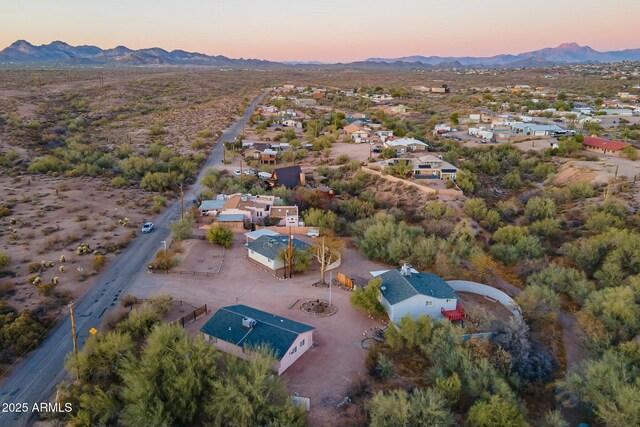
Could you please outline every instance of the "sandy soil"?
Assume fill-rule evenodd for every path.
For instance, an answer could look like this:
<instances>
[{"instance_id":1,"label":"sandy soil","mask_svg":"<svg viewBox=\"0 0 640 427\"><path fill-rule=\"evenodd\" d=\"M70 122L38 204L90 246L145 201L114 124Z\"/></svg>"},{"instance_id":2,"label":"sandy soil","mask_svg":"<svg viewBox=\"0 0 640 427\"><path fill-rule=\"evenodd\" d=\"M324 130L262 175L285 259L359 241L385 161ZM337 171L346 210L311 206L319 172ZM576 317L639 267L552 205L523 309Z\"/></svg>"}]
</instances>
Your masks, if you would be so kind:
<instances>
[{"instance_id":1,"label":"sandy soil","mask_svg":"<svg viewBox=\"0 0 640 427\"><path fill-rule=\"evenodd\" d=\"M106 255L107 261L117 255L119 246L127 245L132 233L137 233L141 224L154 214L151 210L151 195L140 190L125 190L107 189L103 180L90 178L70 178L38 176L25 176L14 179L3 175L0 179L0 204L12 206L10 214L1 219L4 226L0 232L0 250L9 254L11 258L10 268L17 276L1 279L10 286L11 292L4 300L19 310L26 308L35 309L48 300L27 279L32 276L40 276L44 282L49 282L55 277L59 277L58 291L67 291L71 299L75 299L92 285L95 270L92 266L93 255L77 255L75 251L80 243L88 244L90 248ZM28 271L27 265L43 261L53 261L55 265L38 273ZM124 218L130 218L129 226L119 223ZM65 263L60 262L60 256L65 256ZM9 227L14 229L15 233L10 232ZM61 265L65 271L59 271Z\"/></svg>"}]
</instances>

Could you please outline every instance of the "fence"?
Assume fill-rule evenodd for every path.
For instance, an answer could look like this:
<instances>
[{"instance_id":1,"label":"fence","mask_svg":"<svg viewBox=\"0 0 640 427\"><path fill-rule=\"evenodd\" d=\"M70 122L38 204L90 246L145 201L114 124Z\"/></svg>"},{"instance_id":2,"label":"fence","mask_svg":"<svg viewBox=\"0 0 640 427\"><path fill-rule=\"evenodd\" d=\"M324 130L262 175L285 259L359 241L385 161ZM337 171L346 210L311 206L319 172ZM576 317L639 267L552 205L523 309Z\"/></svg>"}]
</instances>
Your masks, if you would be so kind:
<instances>
[{"instance_id":1,"label":"fence","mask_svg":"<svg viewBox=\"0 0 640 427\"><path fill-rule=\"evenodd\" d=\"M491 298L499 302L509 310L517 317L523 317L519 305L509 296L500 290L490 286L474 282L459 280L451 280L446 282L456 291L473 293Z\"/></svg>"},{"instance_id":2,"label":"fence","mask_svg":"<svg viewBox=\"0 0 640 427\"><path fill-rule=\"evenodd\" d=\"M208 309L206 304L202 306L197 308L193 311L177 320L176 323L178 323L183 327L188 323L197 320L198 316L202 315L203 314L208 313Z\"/></svg>"},{"instance_id":3,"label":"fence","mask_svg":"<svg viewBox=\"0 0 640 427\"><path fill-rule=\"evenodd\" d=\"M184 270L165 270L149 269L150 272L154 274L176 274L183 275L204 276L206 277L213 276L219 273L215 272L204 272Z\"/></svg>"},{"instance_id":4,"label":"fence","mask_svg":"<svg viewBox=\"0 0 640 427\"><path fill-rule=\"evenodd\" d=\"M342 273L338 273L336 278L338 282L339 283L349 289L353 289L354 285L354 280L346 276Z\"/></svg>"}]
</instances>

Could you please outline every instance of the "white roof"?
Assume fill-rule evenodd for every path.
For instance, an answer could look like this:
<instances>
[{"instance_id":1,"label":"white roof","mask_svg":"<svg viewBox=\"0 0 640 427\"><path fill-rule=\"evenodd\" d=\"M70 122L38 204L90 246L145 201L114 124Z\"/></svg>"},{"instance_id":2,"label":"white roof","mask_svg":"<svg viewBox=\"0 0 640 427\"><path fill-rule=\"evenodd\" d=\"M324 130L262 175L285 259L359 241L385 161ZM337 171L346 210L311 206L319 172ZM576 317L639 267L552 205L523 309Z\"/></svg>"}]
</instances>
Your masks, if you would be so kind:
<instances>
[{"instance_id":1,"label":"white roof","mask_svg":"<svg viewBox=\"0 0 640 427\"><path fill-rule=\"evenodd\" d=\"M371 271L370 273L374 278L379 276L391 270L379 270L377 271ZM420 272L418 271L412 267L411 269L411 273L419 274L418 273Z\"/></svg>"},{"instance_id":2,"label":"white roof","mask_svg":"<svg viewBox=\"0 0 640 427\"><path fill-rule=\"evenodd\" d=\"M401 139L397 139L390 141L388 141L385 143L389 146L400 146L419 145L427 147L428 145L425 143L414 138L399 138Z\"/></svg>"},{"instance_id":3,"label":"white roof","mask_svg":"<svg viewBox=\"0 0 640 427\"><path fill-rule=\"evenodd\" d=\"M250 239L255 240L263 236L274 236L279 235L279 233L266 228L262 228L264 229L259 229L252 232L248 232L244 234L244 235Z\"/></svg>"}]
</instances>

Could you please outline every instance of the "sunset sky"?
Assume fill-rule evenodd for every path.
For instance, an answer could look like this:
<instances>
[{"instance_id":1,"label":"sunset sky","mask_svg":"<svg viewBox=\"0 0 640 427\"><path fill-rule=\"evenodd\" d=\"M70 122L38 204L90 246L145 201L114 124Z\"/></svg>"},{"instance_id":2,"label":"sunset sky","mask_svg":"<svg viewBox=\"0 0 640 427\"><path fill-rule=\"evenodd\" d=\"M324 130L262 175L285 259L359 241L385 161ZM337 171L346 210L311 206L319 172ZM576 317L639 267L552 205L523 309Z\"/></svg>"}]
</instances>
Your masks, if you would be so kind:
<instances>
[{"instance_id":1,"label":"sunset sky","mask_svg":"<svg viewBox=\"0 0 640 427\"><path fill-rule=\"evenodd\" d=\"M396 57L410 55L471 56L488 56L500 53L518 53L575 41L601 51L640 47L640 0L538 0L534 2L519 2L511 0L446 0L370 0L366 1L332 0L313 1L307 0L106 0L0 0L0 49L21 38L35 44L44 44L60 39L73 45L90 44L105 48L125 45L131 48L160 47L169 50L178 49L234 57L286 60L352 61L373 57Z\"/></svg>"}]
</instances>

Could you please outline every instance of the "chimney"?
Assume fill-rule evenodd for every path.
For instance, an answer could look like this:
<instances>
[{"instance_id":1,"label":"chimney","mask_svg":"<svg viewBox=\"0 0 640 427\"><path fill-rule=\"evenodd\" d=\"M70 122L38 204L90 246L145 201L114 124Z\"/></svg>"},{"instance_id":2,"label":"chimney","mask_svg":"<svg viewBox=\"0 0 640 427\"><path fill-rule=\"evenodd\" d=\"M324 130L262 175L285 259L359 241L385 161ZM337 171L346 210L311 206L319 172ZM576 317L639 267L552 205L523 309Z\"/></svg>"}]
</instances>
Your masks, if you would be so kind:
<instances>
[{"instance_id":1,"label":"chimney","mask_svg":"<svg viewBox=\"0 0 640 427\"><path fill-rule=\"evenodd\" d=\"M411 265L404 263L401 269L401 273L403 276L410 277L411 275Z\"/></svg>"}]
</instances>

